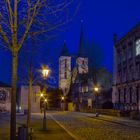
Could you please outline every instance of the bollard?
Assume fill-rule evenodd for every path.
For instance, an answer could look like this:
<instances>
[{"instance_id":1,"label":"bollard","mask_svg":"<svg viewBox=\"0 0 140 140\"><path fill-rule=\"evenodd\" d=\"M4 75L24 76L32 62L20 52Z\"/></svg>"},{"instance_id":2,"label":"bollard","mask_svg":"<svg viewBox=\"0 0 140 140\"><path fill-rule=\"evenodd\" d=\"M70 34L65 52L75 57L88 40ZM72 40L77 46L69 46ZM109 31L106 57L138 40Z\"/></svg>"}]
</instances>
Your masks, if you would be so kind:
<instances>
[{"instance_id":1,"label":"bollard","mask_svg":"<svg viewBox=\"0 0 140 140\"><path fill-rule=\"evenodd\" d=\"M27 128L24 124L23 126L18 128L18 140L27 140Z\"/></svg>"}]
</instances>

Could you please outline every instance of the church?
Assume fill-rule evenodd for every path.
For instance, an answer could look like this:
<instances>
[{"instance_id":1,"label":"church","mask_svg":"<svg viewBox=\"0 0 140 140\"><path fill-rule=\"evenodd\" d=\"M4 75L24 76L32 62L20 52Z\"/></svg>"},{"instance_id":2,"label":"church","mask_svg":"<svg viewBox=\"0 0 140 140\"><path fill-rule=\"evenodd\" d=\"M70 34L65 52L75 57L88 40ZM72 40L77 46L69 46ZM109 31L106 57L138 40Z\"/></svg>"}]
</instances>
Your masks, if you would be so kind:
<instances>
[{"instance_id":1,"label":"church","mask_svg":"<svg viewBox=\"0 0 140 140\"><path fill-rule=\"evenodd\" d=\"M85 54L84 47L84 39L83 26L81 26L81 31L80 36L79 47L78 52L76 56L72 55L69 54L67 47L66 42L64 42L64 45L61 53L59 59L59 88L62 89L63 93L64 96L67 97L68 100L78 105L83 102L85 101L88 106L91 107L92 107L92 87L91 82L89 76L89 68L88 63L89 65L88 58Z\"/></svg>"},{"instance_id":2,"label":"church","mask_svg":"<svg viewBox=\"0 0 140 140\"><path fill-rule=\"evenodd\" d=\"M68 51L67 45L65 41L59 59L59 89L61 89L67 101L73 103L75 109L73 110L77 110L85 108L91 109L96 106L96 108L98 103L98 108L102 108L102 105L106 102L111 102L111 94L108 98L108 93L110 94L112 84L112 77L110 73L104 68L100 68L97 70L96 68L90 67L89 66L89 60L84 48L84 36L83 25L81 25L81 28L79 42L79 46L77 55L71 55ZM97 92L96 94L93 87L97 86L101 89L100 90L98 94L101 95L97 97ZM97 100L98 97L98 102Z\"/></svg>"}]
</instances>

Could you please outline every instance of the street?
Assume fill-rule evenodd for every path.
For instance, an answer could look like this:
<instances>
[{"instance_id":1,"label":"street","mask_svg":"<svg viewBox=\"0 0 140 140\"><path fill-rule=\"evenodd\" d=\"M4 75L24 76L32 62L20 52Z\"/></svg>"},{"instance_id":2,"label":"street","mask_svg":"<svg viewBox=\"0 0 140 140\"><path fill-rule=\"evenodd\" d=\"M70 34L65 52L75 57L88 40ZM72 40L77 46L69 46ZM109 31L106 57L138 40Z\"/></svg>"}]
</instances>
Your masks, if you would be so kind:
<instances>
[{"instance_id":1,"label":"street","mask_svg":"<svg viewBox=\"0 0 140 140\"><path fill-rule=\"evenodd\" d=\"M38 113L34 114L32 114L32 126L34 130L33 139L38 140L43 140L48 139L55 140L71 140L75 139L80 140L140 140L140 122L122 118L108 116L104 116L102 115L98 117L95 117L95 114L86 113L72 112L63 112L51 111L47 111L47 124L48 130L44 132L43 130L42 132L42 114ZM8 140L9 134L9 114L0 114L0 140ZM26 122L26 116L22 115L18 115L17 118L17 126L20 126Z\"/></svg>"},{"instance_id":2,"label":"street","mask_svg":"<svg viewBox=\"0 0 140 140\"><path fill-rule=\"evenodd\" d=\"M140 122L121 118L106 116L101 116L98 118L94 117L95 115L87 113L68 112L58 112L56 113L51 113L51 114L55 120L56 120L68 130L78 138L76 139L87 140L140 140Z\"/></svg>"}]
</instances>

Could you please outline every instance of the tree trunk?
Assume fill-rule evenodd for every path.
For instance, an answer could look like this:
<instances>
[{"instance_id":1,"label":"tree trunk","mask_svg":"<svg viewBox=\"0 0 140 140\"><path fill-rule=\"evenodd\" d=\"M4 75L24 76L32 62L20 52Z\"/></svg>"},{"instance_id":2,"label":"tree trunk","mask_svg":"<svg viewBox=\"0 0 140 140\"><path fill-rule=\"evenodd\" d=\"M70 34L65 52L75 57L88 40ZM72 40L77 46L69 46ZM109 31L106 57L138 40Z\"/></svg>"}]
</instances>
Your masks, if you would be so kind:
<instances>
[{"instance_id":1,"label":"tree trunk","mask_svg":"<svg viewBox=\"0 0 140 140\"><path fill-rule=\"evenodd\" d=\"M29 73L29 87L28 100L28 110L27 121L28 135L29 133L30 126L31 120L31 106L32 92L32 68L30 64ZM29 134L28 137L29 139Z\"/></svg>"},{"instance_id":2,"label":"tree trunk","mask_svg":"<svg viewBox=\"0 0 140 140\"><path fill-rule=\"evenodd\" d=\"M11 113L10 128L10 139L12 140L16 140L16 89L17 75L17 63L18 53L16 52L12 52L12 85L11 100Z\"/></svg>"}]
</instances>

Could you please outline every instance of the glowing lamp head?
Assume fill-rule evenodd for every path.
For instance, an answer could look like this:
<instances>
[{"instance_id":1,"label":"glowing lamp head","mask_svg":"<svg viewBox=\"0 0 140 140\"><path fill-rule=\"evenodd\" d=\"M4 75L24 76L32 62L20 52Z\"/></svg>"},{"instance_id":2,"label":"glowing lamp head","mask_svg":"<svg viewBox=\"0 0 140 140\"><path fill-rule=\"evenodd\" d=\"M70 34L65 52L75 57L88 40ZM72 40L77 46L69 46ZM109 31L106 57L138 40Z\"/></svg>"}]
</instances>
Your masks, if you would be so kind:
<instances>
[{"instance_id":1,"label":"glowing lamp head","mask_svg":"<svg viewBox=\"0 0 140 140\"><path fill-rule=\"evenodd\" d=\"M47 99L43 100L46 102L47 102Z\"/></svg>"},{"instance_id":2,"label":"glowing lamp head","mask_svg":"<svg viewBox=\"0 0 140 140\"><path fill-rule=\"evenodd\" d=\"M47 77L49 74L50 70L46 67L44 67L43 69L42 67L42 72L43 78L47 78Z\"/></svg>"},{"instance_id":3,"label":"glowing lamp head","mask_svg":"<svg viewBox=\"0 0 140 140\"><path fill-rule=\"evenodd\" d=\"M97 92L99 91L99 88L98 87L94 87L94 91Z\"/></svg>"},{"instance_id":4,"label":"glowing lamp head","mask_svg":"<svg viewBox=\"0 0 140 140\"><path fill-rule=\"evenodd\" d=\"M43 94L41 92L40 96L43 97Z\"/></svg>"},{"instance_id":5,"label":"glowing lamp head","mask_svg":"<svg viewBox=\"0 0 140 140\"><path fill-rule=\"evenodd\" d=\"M62 96L61 99L64 100L64 96Z\"/></svg>"}]
</instances>

